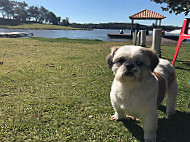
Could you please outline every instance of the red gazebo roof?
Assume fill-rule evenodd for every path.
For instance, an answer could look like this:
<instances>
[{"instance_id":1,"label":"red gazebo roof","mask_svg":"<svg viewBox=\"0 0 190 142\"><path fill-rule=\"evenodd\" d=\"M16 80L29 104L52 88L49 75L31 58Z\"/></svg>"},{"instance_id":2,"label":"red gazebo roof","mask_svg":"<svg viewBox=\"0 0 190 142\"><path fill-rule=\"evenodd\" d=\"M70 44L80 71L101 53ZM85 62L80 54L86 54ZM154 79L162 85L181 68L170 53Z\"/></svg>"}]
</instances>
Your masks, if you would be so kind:
<instances>
[{"instance_id":1,"label":"red gazebo roof","mask_svg":"<svg viewBox=\"0 0 190 142\"><path fill-rule=\"evenodd\" d=\"M162 15L147 9L144 10L133 15L128 18L133 19L140 19L138 20L143 19L162 19L166 18L166 17Z\"/></svg>"}]
</instances>

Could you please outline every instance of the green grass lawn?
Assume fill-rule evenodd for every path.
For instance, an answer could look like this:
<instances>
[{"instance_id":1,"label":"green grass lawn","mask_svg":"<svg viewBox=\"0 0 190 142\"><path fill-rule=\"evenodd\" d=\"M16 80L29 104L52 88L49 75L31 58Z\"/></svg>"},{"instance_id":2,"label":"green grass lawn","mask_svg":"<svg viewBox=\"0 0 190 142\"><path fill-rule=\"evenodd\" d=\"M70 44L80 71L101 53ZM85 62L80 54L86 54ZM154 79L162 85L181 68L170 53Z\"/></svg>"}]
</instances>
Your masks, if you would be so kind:
<instances>
[{"instance_id":1,"label":"green grass lawn","mask_svg":"<svg viewBox=\"0 0 190 142\"><path fill-rule=\"evenodd\" d=\"M108 67L105 60L106 55L110 52L110 47L118 45L123 45L128 44L123 42L103 42L96 40L80 40L58 39L30 38L18 38L16 39L0 38L0 130L0 141L83 141L133 142L139 141L143 141L143 133L141 119L138 121L134 121L127 119L123 122L110 121L109 118L114 112L111 105L109 96L113 75L111 71ZM181 49L175 66L178 79L179 93L177 104L177 114L170 119L166 119L165 108L165 102L158 109L159 118L158 137L158 142L189 142L190 122L190 86L189 82L190 78L190 51L189 44L183 44ZM162 46L162 56L171 61L175 50L175 46Z\"/></svg>"},{"instance_id":2,"label":"green grass lawn","mask_svg":"<svg viewBox=\"0 0 190 142\"><path fill-rule=\"evenodd\" d=\"M15 26L10 26L0 25L0 28L16 29L41 29L56 30L79 30L79 28L75 28L67 26L50 25L48 24L23 24Z\"/></svg>"}]
</instances>

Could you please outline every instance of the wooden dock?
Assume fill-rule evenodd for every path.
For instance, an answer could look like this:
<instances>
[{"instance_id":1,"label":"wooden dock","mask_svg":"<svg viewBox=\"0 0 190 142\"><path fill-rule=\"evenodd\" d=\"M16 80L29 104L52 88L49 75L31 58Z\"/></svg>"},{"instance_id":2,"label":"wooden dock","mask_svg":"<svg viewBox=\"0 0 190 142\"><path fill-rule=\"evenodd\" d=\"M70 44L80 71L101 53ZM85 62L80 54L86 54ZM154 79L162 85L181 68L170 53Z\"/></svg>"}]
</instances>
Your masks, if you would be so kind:
<instances>
[{"instance_id":1,"label":"wooden dock","mask_svg":"<svg viewBox=\"0 0 190 142\"><path fill-rule=\"evenodd\" d=\"M179 35L162 35L163 38L171 39L172 40L176 40L176 42L179 38Z\"/></svg>"},{"instance_id":2,"label":"wooden dock","mask_svg":"<svg viewBox=\"0 0 190 142\"><path fill-rule=\"evenodd\" d=\"M108 33L108 36L111 38L125 38L132 39L132 38L131 34L121 34L117 33L119 34L115 33Z\"/></svg>"},{"instance_id":3,"label":"wooden dock","mask_svg":"<svg viewBox=\"0 0 190 142\"><path fill-rule=\"evenodd\" d=\"M123 38L132 39L132 38L131 34L126 34L112 33L108 33L108 37L113 38ZM178 40L179 36L180 35L162 35L163 38L165 38L173 40ZM148 36L148 35L147 34L147 36Z\"/></svg>"},{"instance_id":4,"label":"wooden dock","mask_svg":"<svg viewBox=\"0 0 190 142\"><path fill-rule=\"evenodd\" d=\"M2 32L1 34L0 32L0 37L7 37L11 38L22 37L29 37L33 36L33 33L25 32Z\"/></svg>"},{"instance_id":5,"label":"wooden dock","mask_svg":"<svg viewBox=\"0 0 190 142\"><path fill-rule=\"evenodd\" d=\"M177 35L162 35L162 37L161 44L164 45L171 45L176 46L177 44L177 43L179 36ZM115 34L111 33L113 34L109 34L107 35L111 38L123 38L132 40L132 36L129 34ZM152 37L153 39L152 35L147 35L146 38L146 44L147 44L151 45L152 43Z\"/></svg>"}]
</instances>

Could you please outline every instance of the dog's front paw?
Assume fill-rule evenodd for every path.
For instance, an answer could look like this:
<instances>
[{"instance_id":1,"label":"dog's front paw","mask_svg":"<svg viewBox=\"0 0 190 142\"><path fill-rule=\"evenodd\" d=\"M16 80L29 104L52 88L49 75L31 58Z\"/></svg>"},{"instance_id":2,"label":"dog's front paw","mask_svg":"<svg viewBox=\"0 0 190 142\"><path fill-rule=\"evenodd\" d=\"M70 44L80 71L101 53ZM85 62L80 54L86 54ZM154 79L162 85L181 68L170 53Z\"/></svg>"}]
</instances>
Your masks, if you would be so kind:
<instances>
[{"instance_id":1,"label":"dog's front paw","mask_svg":"<svg viewBox=\"0 0 190 142\"><path fill-rule=\"evenodd\" d=\"M156 142L156 139L145 139L145 142Z\"/></svg>"},{"instance_id":2,"label":"dog's front paw","mask_svg":"<svg viewBox=\"0 0 190 142\"><path fill-rule=\"evenodd\" d=\"M110 119L111 120L115 120L116 122L118 118L115 117L115 115L112 115Z\"/></svg>"},{"instance_id":3,"label":"dog's front paw","mask_svg":"<svg viewBox=\"0 0 190 142\"><path fill-rule=\"evenodd\" d=\"M110 120L121 121L125 119L125 117L121 118L119 118L117 114L115 114L111 116Z\"/></svg>"}]
</instances>

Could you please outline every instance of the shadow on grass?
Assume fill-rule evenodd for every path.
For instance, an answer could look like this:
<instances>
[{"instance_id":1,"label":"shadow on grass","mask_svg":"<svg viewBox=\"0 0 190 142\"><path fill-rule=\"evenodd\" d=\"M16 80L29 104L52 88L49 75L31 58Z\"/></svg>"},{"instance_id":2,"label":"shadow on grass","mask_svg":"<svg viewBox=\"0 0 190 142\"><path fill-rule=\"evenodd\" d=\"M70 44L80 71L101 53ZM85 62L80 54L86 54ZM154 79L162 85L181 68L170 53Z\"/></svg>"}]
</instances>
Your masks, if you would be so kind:
<instances>
[{"instance_id":1,"label":"shadow on grass","mask_svg":"<svg viewBox=\"0 0 190 142\"><path fill-rule=\"evenodd\" d=\"M0 94L0 98L1 97L14 96L18 94Z\"/></svg>"},{"instance_id":2,"label":"shadow on grass","mask_svg":"<svg viewBox=\"0 0 190 142\"><path fill-rule=\"evenodd\" d=\"M137 124L137 121L132 120L128 119L124 119L123 122L123 123L127 129L128 129L130 133L132 133L133 136L141 142L144 142L144 138L143 137L144 133L142 127Z\"/></svg>"},{"instance_id":3,"label":"shadow on grass","mask_svg":"<svg viewBox=\"0 0 190 142\"><path fill-rule=\"evenodd\" d=\"M190 71L190 69L184 68L184 67L190 67L190 61L186 61L178 60L176 58L176 62L174 63L179 62L180 64L182 64L180 66L179 66L173 66L177 69L183 70ZM164 57L163 57L161 58L171 61L171 64L173 59L168 58ZM182 65L184 65L185 66L183 67L181 66Z\"/></svg>"},{"instance_id":4,"label":"shadow on grass","mask_svg":"<svg viewBox=\"0 0 190 142\"><path fill-rule=\"evenodd\" d=\"M185 112L176 111L176 114L172 116L172 117L168 119L164 118L159 118L158 123L157 138L157 142L189 142L190 138L190 114ZM137 121L136 121L125 119L123 122L125 126L130 132L133 136L141 142L144 142L143 136L144 132L143 133L143 128L137 124ZM161 111L165 112L166 108L164 108L166 107L161 105L158 109Z\"/></svg>"},{"instance_id":5,"label":"shadow on grass","mask_svg":"<svg viewBox=\"0 0 190 142\"><path fill-rule=\"evenodd\" d=\"M186 61L176 60L186 67L190 67L190 61ZM180 66L175 66L176 69L185 70L186 71L190 71L190 69L185 68Z\"/></svg>"},{"instance_id":6,"label":"shadow on grass","mask_svg":"<svg viewBox=\"0 0 190 142\"><path fill-rule=\"evenodd\" d=\"M180 70L189 71L190 71L190 69L186 69L182 67L178 66L175 67L175 68Z\"/></svg>"},{"instance_id":7,"label":"shadow on grass","mask_svg":"<svg viewBox=\"0 0 190 142\"><path fill-rule=\"evenodd\" d=\"M158 137L158 141L163 142L189 142L190 138L190 114L185 112L176 111L176 112L177 113L168 119L164 118L163 119L159 119L158 124L158 129L157 133ZM158 109L161 111L165 112L166 108L166 107L161 105Z\"/></svg>"}]
</instances>

